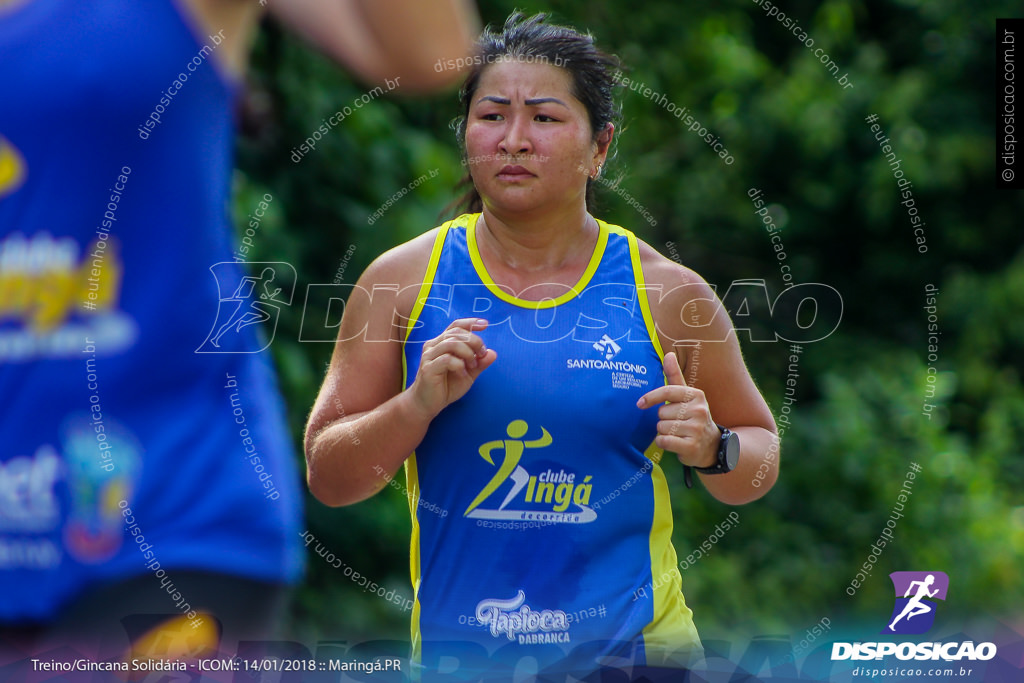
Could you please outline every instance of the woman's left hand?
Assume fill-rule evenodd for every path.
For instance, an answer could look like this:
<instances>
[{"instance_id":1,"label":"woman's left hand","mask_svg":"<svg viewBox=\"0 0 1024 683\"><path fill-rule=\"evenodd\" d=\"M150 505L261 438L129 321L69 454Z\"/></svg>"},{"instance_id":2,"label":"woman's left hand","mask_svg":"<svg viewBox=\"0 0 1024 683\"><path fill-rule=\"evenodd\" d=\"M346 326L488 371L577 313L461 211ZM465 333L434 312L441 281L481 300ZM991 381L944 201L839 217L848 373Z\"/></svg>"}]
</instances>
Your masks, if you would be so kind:
<instances>
[{"instance_id":1,"label":"woman's left hand","mask_svg":"<svg viewBox=\"0 0 1024 683\"><path fill-rule=\"evenodd\" d=\"M715 464L717 449L722 434L712 418L703 390L687 386L675 352L668 352L664 358L664 368L667 384L649 392L638 400L637 406L642 409L660 403L666 403L658 409L659 419L655 443L658 447L676 454L682 464L697 467L709 467Z\"/></svg>"}]
</instances>

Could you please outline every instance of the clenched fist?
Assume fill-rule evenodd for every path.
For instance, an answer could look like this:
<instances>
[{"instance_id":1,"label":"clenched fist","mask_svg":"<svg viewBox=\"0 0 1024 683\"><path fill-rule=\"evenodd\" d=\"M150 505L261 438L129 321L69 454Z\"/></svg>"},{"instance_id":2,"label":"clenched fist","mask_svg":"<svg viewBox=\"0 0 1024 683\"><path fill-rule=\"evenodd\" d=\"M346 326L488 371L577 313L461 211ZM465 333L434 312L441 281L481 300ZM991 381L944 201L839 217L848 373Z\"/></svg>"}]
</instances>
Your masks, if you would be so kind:
<instances>
[{"instance_id":1,"label":"clenched fist","mask_svg":"<svg viewBox=\"0 0 1024 683\"><path fill-rule=\"evenodd\" d=\"M431 419L448 405L464 396L478 376L496 360L496 351L487 348L482 339L473 332L485 329L489 323L485 320L476 318L463 318L452 322L441 335L424 343L419 370L410 389L419 408Z\"/></svg>"}]
</instances>

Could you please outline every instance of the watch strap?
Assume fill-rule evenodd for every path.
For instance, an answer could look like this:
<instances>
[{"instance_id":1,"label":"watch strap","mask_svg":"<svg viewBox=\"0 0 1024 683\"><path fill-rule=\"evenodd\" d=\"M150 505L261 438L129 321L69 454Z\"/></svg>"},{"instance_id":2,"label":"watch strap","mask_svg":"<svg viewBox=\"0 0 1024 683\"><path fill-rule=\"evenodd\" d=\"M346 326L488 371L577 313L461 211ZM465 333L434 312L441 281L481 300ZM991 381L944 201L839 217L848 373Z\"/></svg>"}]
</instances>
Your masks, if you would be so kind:
<instances>
[{"instance_id":1,"label":"watch strap","mask_svg":"<svg viewBox=\"0 0 1024 683\"><path fill-rule=\"evenodd\" d=\"M692 470L696 469L699 472L705 474L720 474L729 472L725 451L727 443L727 440L732 433L729 429L720 425L715 425L719 428L721 436L716 454L716 463L709 467L699 467L684 465L684 483L687 488L693 488L693 481Z\"/></svg>"}]
</instances>

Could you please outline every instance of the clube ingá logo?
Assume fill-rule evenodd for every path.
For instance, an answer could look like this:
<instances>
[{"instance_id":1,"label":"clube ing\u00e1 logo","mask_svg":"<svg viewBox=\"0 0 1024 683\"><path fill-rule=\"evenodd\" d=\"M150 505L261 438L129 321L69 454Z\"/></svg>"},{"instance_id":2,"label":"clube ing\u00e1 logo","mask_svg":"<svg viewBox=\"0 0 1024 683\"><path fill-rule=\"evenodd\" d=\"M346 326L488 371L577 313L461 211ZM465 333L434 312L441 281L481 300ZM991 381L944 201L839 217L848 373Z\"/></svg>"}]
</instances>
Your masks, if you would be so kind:
<instances>
[{"instance_id":1,"label":"clube ing\u00e1 logo","mask_svg":"<svg viewBox=\"0 0 1024 683\"><path fill-rule=\"evenodd\" d=\"M894 586L896 598L893 611L887 626L881 633L888 634L923 634L932 627L937 609L937 600L945 601L949 584L949 576L942 571L899 571L889 574Z\"/></svg>"}]
</instances>

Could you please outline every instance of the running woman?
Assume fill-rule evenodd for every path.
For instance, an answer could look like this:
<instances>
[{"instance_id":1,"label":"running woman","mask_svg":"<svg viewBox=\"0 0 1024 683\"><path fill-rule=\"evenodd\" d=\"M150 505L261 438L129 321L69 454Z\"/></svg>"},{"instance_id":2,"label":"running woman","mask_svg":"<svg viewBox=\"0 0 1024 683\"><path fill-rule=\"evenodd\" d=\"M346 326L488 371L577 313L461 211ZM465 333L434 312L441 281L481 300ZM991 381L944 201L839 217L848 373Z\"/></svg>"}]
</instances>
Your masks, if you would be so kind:
<instances>
[{"instance_id":1,"label":"running woman","mask_svg":"<svg viewBox=\"0 0 1024 683\"><path fill-rule=\"evenodd\" d=\"M305 442L309 485L317 499L334 506L356 503L378 492L404 465L412 515L411 568L415 596L411 643L422 674L506 681L514 666L536 666L543 676L586 675L603 661L643 667L689 667L701 660L702 647L683 594L671 537L673 525L667 480L695 468L710 494L727 504L743 504L762 496L777 479L777 433L772 415L749 375L728 316L713 291L695 272L666 259L627 230L590 215L590 190L604 167L614 135L617 108L612 96L619 61L595 48L591 36L514 13L499 33L483 33L480 59L462 87L460 137L472 184L466 213L380 256L363 274L347 305L331 365L308 422ZM669 468L664 453L675 454L685 469Z\"/></svg>"}]
</instances>

